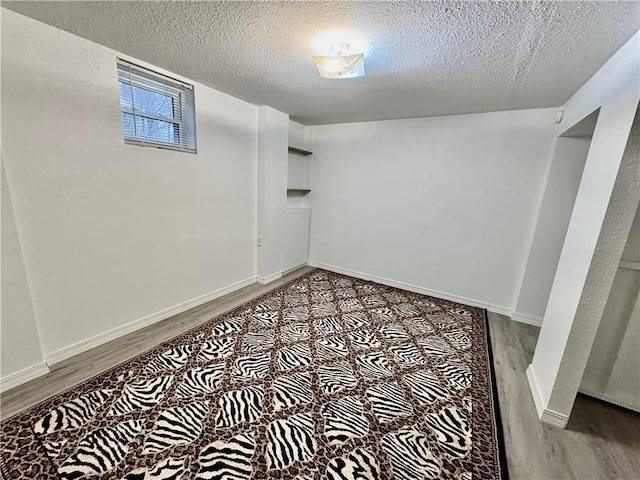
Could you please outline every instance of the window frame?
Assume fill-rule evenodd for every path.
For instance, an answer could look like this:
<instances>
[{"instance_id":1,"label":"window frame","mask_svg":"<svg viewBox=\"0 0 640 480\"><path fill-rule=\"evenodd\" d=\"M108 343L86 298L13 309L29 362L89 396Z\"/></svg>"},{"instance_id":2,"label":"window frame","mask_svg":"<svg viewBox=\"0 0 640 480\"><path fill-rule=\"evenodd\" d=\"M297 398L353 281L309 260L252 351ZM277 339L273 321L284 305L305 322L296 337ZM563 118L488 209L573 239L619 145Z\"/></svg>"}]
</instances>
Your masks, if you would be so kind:
<instances>
[{"instance_id":1,"label":"window frame","mask_svg":"<svg viewBox=\"0 0 640 480\"><path fill-rule=\"evenodd\" d=\"M121 58L116 58L118 90L122 127L121 131L125 144L157 148L197 154L196 120L195 103L195 89L193 85L176 79ZM178 143L159 141L127 136L125 132L123 118L124 114L132 115L134 128L136 128L136 117L173 124L178 132ZM158 94L172 98L172 107L174 114L174 118L149 113L135 109L133 87L140 88ZM158 88L151 85L140 85L132 80L132 74L135 70L151 78L152 82L159 83ZM131 108L123 105L120 87L121 82L131 89ZM121 72L129 68L129 79L122 78ZM193 147L189 146L188 132L191 132ZM191 96L190 103L185 97L187 89ZM194 110L190 113L186 111L189 105ZM191 117L192 125L188 126L189 117Z\"/></svg>"}]
</instances>

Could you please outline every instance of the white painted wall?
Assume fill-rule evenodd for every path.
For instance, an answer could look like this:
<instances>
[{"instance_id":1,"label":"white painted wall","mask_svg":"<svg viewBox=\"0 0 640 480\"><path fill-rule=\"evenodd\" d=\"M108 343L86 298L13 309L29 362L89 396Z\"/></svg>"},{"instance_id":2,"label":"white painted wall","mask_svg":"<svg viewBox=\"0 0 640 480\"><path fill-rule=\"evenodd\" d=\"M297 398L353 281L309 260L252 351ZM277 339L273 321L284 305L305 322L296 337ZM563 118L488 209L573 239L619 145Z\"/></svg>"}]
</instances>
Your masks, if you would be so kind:
<instances>
[{"instance_id":1,"label":"white painted wall","mask_svg":"<svg viewBox=\"0 0 640 480\"><path fill-rule=\"evenodd\" d=\"M534 236L516 306L512 319L535 325L541 325L574 204L591 139L582 138L558 137L555 148Z\"/></svg>"},{"instance_id":2,"label":"white painted wall","mask_svg":"<svg viewBox=\"0 0 640 480\"><path fill-rule=\"evenodd\" d=\"M314 126L313 191L313 210L311 232L310 264L381 281L509 314L513 312L532 237L553 147L555 109L534 110L319 126Z\"/></svg>"},{"instance_id":3,"label":"white painted wall","mask_svg":"<svg viewBox=\"0 0 640 480\"><path fill-rule=\"evenodd\" d=\"M599 107L600 111L598 119L551 291L533 361L528 370L529 381L539 414L543 420L563 427L570 413L618 265L640 196L640 172L638 139L632 136L631 143L627 144L640 96L640 33L638 33L609 60L564 106L565 116L558 133L577 123Z\"/></svg>"},{"instance_id":4,"label":"white painted wall","mask_svg":"<svg viewBox=\"0 0 640 480\"><path fill-rule=\"evenodd\" d=\"M1 235L2 243L1 255L2 263L1 281L2 285L0 302L1 306L0 313L2 320L0 335L1 341L0 374L3 382L0 386L3 391L20 383L48 372L43 359L33 308L14 216L11 199L3 167L1 171L2 211Z\"/></svg>"},{"instance_id":5,"label":"white painted wall","mask_svg":"<svg viewBox=\"0 0 640 480\"><path fill-rule=\"evenodd\" d=\"M309 151L313 151L312 128L295 121L291 120L289 122L289 129L288 136L289 146L298 148Z\"/></svg>"},{"instance_id":6,"label":"white painted wall","mask_svg":"<svg viewBox=\"0 0 640 480\"><path fill-rule=\"evenodd\" d=\"M636 410L640 412L640 209L638 209L622 257L627 264L618 268L593 344L580 386L581 392Z\"/></svg>"},{"instance_id":7,"label":"white painted wall","mask_svg":"<svg viewBox=\"0 0 640 480\"><path fill-rule=\"evenodd\" d=\"M195 83L198 155L123 144L116 72L116 52L2 8L2 153L36 319L45 359L55 361L133 329L256 280L256 238L257 107ZM20 318L2 316L3 343L21 342ZM3 367L2 376L10 373L20 365Z\"/></svg>"}]
</instances>

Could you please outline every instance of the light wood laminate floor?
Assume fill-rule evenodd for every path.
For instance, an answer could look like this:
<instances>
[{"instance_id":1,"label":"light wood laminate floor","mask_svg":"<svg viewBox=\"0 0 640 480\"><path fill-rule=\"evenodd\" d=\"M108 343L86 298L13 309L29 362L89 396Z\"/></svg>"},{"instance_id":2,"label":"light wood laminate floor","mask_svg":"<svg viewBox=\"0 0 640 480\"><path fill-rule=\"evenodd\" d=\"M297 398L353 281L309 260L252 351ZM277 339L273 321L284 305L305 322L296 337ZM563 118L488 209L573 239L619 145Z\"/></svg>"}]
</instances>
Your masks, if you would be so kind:
<instances>
[{"instance_id":1,"label":"light wood laminate floor","mask_svg":"<svg viewBox=\"0 0 640 480\"><path fill-rule=\"evenodd\" d=\"M587 480L624 479L635 480L640 479L640 414L629 411L583 395L578 395L567 428L563 430L539 422L526 377L526 369L532 359L539 332L538 328L513 321L506 316L489 313L490 334L492 345L509 472L511 479L552 480L568 479Z\"/></svg>"},{"instance_id":2,"label":"light wood laminate floor","mask_svg":"<svg viewBox=\"0 0 640 480\"><path fill-rule=\"evenodd\" d=\"M562 430L543 424L538 421L526 378L525 371L532 358L538 334L537 328L515 322L501 315L489 314L490 332L492 342L510 479L549 480L572 479L586 480L623 479L640 479L640 415L582 396L578 398L567 429ZM63 391L210 319L312 270L309 266L295 271L268 285L254 284L89 351L55 365L50 374L2 394L0 398L0 417L6 418L55 394Z\"/></svg>"}]
</instances>

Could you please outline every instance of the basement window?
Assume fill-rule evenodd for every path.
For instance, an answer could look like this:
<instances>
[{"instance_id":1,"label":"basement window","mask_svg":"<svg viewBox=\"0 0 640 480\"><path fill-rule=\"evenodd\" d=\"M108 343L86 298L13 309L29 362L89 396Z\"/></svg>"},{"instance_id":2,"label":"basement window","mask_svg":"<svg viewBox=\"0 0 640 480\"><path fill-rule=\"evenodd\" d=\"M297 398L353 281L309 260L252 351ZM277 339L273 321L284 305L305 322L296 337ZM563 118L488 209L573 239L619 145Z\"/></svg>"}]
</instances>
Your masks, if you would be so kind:
<instances>
[{"instance_id":1,"label":"basement window","mask_svg":"<svg viewBox=\"0 0 640 480\"><path fill-rule=\"evenodd\" d=\"M124 140L126 144L131 144L196 153L195 110L193 86L120 59L117 60L118 78Z\"/></svg>"}]
</instances>

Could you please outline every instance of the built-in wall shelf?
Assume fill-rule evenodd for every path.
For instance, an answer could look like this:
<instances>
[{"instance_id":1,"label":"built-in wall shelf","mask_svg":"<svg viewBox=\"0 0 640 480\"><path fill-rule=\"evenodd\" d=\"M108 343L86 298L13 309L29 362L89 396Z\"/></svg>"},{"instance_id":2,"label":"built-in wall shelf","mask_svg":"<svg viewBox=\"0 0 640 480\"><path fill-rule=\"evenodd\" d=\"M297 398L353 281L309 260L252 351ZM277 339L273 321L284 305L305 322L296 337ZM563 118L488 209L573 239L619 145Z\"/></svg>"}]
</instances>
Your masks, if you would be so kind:
<instances>
[{"instance_id":1,"label":"built-in wall shelf","mask_svg":"<svg viewBox=\"0 0 640 480\"><path fill-rule=\"evenodd\" d=\"M288 149L289 153L288 157L287 178L287 207L292 207L296 208L303 207L310 207L310 194L312 186L311 179L311 158L312 152L297 147L289 146Z\"/></svg>"},{"instance_id":2,"label":"built-in wall shelf","mask_svg":"<svg viewBox=\"0 0 640 480\"><path fill-rule=\"evenodd\" d=\"M312 152L302 149L297 148L295 147L289 146L288 149L289 152L295 154L305 156L312 155Z\"/></svg>"}]
</instances>

